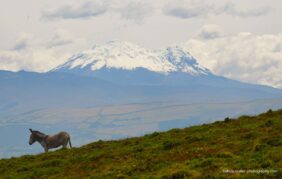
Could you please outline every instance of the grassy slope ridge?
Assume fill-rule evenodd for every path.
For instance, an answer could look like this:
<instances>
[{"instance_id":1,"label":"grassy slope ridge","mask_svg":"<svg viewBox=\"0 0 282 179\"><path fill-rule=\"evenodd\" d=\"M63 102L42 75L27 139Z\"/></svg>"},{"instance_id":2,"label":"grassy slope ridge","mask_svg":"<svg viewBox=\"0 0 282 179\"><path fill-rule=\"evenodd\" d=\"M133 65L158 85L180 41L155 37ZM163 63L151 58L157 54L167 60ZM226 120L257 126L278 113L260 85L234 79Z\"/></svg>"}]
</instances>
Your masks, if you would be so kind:
<instances>
[{"instance_id":1,"label":"grassy slope ridge","mask_svg":"<svg viewBox=\"0 0 282 179\"><path fill-rule=\"evenodd\" d=\"M0 178L88 178L128 178L126 177L146 178L150 176L158 178L180 178L185 177L189 178L196 177L201 178L211 176L228 178L237 177L249 177L282 178L282 109L274 112L271 111L257 116L243 116L235 120L227 120L206 125L196 126L183 129L174 129L167 132L155 133L142 137L113 141L100 141L89 144L82 147L69 150L60 150L38 155L28 155L17 158L5 159L0 160ZM268 169L277 170L277 172L269 174L256 174L252 173L236 174L226 174L221 171L225 169Z\"/></svg>"}]
</instances>

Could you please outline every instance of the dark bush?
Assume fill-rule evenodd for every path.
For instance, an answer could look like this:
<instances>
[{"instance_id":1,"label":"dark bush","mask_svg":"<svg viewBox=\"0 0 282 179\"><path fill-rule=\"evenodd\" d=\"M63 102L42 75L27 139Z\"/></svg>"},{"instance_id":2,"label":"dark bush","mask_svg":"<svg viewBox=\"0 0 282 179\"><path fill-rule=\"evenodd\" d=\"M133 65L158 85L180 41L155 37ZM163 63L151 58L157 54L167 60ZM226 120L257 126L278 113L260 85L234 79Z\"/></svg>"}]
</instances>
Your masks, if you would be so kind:
<instances>
[{"instance_id":1,"label":"dark bush","mask_svg":"<svg viewBox=\"0 0 282 179\"><path fill-rule=\"evenodd\" d=\"M273 124L274 123L270 120L269 120L265 122L265 126L267 127L271 127Z\"/></svg>"},{"instance_id":2,"label":"dark bush","mask_svg":"<svg viewBox=\"0 0 282 179\"><path fill-rule=\"evenodd\" d=\"M189 173L188 173L185 171L180 171L175 173L174 173L170 175L163 176L162 179L179 179L186 178L190 176Z\"/></svg>"},{"instance_id":3,"label":"dark bush","mask_svg":"<svg viewBox=\"0 0 282 179\"><path fill-rule=\"evenodd\" d=\"M163 149L165 150L169 150L173 148L178 145L179 145L179 143L175 141L164 141L163 144Z\"/></svg>"},{"instance_id":4,"label":"dark bush","mask_svg":"<svg viewBox=\"0 0 282 179\"><path fill-rule=\"evenodd\" d=\"M270 109L266 112L269 114L273 112L272 109Z\"/></svg>"},{"instance_id":5,"label":"dark bush","mask_svg":"<svg viewBox=\"0 0 282 179\"><path fill-rule=\"evenodd\" d=\"M151 134L150 137L155 137L159 135L161 133L157 132L155 132Z\"/></svg>"},{"instance_id":6,"label":"dark bush","mask_svg":"<svg viewBox=\"0 0 282 179\"><path fill-rule=\"evenodd\" d=\"M228 122L232 120L228 117L227 116L224 120L224 122Z\"/></svg>"}]
</instances>

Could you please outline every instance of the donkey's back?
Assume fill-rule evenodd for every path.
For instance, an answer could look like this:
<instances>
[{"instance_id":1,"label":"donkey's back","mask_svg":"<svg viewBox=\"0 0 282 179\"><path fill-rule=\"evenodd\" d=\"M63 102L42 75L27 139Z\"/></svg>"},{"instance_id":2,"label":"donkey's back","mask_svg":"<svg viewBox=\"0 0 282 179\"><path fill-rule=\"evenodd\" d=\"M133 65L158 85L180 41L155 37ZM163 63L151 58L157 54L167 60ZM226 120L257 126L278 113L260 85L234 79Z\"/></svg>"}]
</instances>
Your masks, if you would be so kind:
<instances>
[{"instance_id":1,"label":"donkey's back","mask_svg":"<svg viewBox=\"0 0 282 179\"><path fill-rule=\"evenodd\" d=\"M58 146L63 146L63 148L66 148L68 143L69 143L70 147L72 147L71 144L70 140L70 136L67 132L63 131L61 132L60 132L54 135L50 135L46 138L46 142L48 149L53 148L60 147Z\"/></svg>"}]
</instances>

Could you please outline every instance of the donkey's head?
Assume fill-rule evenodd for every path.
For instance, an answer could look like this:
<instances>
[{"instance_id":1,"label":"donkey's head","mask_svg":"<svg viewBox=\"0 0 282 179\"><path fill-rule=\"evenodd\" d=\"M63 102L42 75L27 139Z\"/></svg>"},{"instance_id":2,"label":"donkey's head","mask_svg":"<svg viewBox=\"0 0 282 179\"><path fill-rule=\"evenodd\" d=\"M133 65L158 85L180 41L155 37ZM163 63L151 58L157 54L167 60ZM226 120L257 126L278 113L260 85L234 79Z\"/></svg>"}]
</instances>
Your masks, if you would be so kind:
<instances>
[{"instance_id":1,"label":"donkey's head","mask_svg":"<svg viewBox=\"0 0 282 179\"><path fill-rule=\"evenodd\" d=\"M36 140L35 132L31 129L29 129L31 133L30 136L29 140L29 144L32 145Z\"/></svg>"}]
</instances>

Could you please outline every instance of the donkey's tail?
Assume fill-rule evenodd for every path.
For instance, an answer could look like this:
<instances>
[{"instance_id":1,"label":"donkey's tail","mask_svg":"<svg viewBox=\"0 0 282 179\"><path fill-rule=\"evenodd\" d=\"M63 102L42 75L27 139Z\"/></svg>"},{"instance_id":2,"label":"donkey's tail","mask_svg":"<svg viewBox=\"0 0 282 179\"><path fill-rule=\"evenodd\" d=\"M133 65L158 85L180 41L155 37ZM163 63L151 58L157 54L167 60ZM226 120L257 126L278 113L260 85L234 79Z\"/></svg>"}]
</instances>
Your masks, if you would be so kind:
<instances>
[{"instance_id":1,"label":"donkey's tail","mask_svg":"<svg viewBox=\"0 0 282 179\"><path fill-rule=\"evenodd\" d=\"M72 148L72 146L70 138L69 137L69 142L68 140L70 148Z\"/></svg>"}]
</instances>

